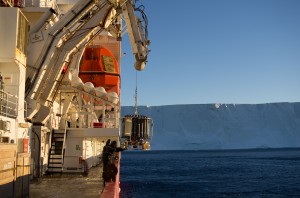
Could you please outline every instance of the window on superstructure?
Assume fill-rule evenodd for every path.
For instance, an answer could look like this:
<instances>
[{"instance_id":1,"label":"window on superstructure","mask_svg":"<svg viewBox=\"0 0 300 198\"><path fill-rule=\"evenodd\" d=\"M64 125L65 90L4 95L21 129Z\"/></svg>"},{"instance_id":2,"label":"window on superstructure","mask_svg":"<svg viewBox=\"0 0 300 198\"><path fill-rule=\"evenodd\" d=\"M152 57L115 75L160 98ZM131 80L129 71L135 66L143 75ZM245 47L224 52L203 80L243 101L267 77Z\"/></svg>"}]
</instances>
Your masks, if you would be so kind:
<instances>
[{"instance_id":1,"label":"window on superstructure","mask_svg":"<svg viewBox=\"0 0 300 198\"><path fill-rule=\"evenodd\" d=\"M28 32L29 26L27 21L23 14L19 12L18 21L18 27L17 42L17 48L24 54L26 54L27 41L28 37Z\"/></svg>"}]
</instances>

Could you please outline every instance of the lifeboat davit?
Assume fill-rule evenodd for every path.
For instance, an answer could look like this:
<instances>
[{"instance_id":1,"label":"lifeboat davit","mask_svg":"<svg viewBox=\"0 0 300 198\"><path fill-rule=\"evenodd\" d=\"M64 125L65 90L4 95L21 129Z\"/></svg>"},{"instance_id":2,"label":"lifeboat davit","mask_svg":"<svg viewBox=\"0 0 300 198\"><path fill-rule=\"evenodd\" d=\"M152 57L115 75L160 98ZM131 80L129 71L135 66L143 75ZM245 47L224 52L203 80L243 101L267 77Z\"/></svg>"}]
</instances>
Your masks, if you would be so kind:
<instances>
[{"instance_id":1,"label":"lifeboat davit","mask_svg":"<svg viewBox=\"0 0 300 198\"><path fill-rule=\"evenodd\" d=\"M116 59L110 51L106 48L102 47L93 46L91 47L87 47L84 52L82 58L80 62L79 71L79 76L83 83L89 82L93 83L94 87L102 87L108 92L115 92L119 97L120 93L120 71L118 63Z\"/></svg>"}]
</instances>

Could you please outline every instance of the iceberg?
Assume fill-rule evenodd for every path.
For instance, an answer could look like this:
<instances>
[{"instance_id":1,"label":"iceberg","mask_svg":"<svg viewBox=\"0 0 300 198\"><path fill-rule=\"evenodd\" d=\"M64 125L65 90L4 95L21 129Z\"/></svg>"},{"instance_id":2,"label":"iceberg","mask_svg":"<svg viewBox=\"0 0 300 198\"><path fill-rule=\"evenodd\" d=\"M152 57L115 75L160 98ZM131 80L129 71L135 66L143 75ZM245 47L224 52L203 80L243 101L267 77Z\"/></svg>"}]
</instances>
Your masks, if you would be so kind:
<instances>
[{"instance_id":1,"label":"iceberg","mask_svg":"<svg viewBox=\"0 0 300 198\"><path fill-rule=\"evenodd\" d=\"M154 106L139 106L138 109L139 114L151 117L154 121L153 136L151 146L151 150L196 150L219 149L243 149L266 148L289 148L300 147L300 103L277 103L255 104L221 104L190 104L176 105ZM134 110L134 106L123 106L121 110L121 115L133 114Z\"/></svg>"}]
</instances>

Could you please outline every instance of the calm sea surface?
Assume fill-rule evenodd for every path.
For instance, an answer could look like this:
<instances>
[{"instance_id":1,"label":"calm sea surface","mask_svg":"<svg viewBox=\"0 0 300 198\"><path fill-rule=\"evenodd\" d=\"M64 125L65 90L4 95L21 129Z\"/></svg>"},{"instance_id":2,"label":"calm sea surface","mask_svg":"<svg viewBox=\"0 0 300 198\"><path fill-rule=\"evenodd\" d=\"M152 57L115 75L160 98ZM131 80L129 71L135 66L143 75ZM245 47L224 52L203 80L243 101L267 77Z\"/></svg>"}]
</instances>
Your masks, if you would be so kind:
<instances>
[{"instance_id":1,"label":"calm sea surface","mask_svg":"<svg viewBox=\"0 0 300 198\"><path fill-rule=\"evenodd\" d=\"M126 151L122 152L121 168L121 198L172 198L177 197L181 198L206 197L281 197L300 197L300 149L260 149L256 150L238 150L216 151Z\"/></svg>"}]
</instances>

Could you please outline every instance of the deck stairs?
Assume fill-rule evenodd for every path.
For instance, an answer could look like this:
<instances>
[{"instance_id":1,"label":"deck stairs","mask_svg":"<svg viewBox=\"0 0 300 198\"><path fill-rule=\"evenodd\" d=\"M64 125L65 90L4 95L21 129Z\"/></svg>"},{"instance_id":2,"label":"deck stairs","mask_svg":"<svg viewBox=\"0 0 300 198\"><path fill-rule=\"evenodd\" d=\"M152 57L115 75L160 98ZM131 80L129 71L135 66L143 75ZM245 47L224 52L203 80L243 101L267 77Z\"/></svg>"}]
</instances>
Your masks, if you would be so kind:
<instances>
[{"instance_id":1,"label":"deck stairs","mask_svg":"<svg viewBox=\"0 0 300 198\"><path fill-rule=\"evenodd\" d=\"M58 174L58 173L62 174L63 170L64 150L65 143L66 139L66 131L64 130L53 130L52 133L51 143L51 147L49 153L48 164L48 168L47 173L50 174Z\"/></svg>"}]
</instances>

